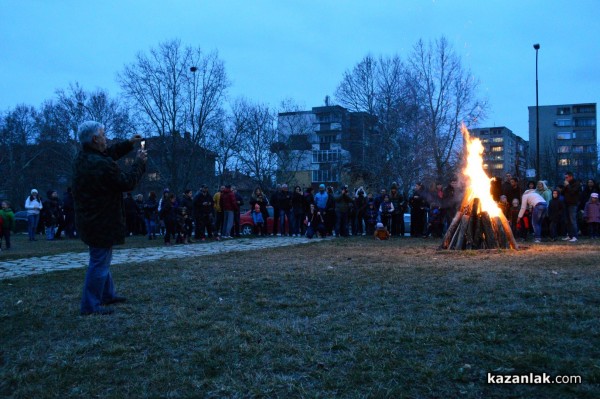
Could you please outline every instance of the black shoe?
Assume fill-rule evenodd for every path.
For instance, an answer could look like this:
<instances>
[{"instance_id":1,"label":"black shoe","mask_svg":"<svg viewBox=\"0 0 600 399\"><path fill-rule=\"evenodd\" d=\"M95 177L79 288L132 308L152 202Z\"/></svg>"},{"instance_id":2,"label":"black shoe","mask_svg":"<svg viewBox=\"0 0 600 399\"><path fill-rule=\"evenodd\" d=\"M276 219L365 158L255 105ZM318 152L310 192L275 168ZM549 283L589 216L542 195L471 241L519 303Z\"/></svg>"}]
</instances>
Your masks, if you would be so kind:
<instances>
[{"instance_id":1,"label":"black shoe","mask_svg":"<svg viewBox=\"0 0 600 399\"><path fill-rule=\"evenodd\" d=\"M110 308L102 308L98 310L90 312L82 312L81 315L109 315L114 313L114 309Z\"/></svg>"},{"instance_id":2,"label":"black shoe","mask_svg":"<svg viewBox=\"0 0 600 399\"><path fill-rule=\"evenodd\" d=\"M102 305L109 305L118 303L122 303L126 302L127 298L126 297L118 296L114 296L114 297L102 303Z\"/></svg>"}]
</instances>

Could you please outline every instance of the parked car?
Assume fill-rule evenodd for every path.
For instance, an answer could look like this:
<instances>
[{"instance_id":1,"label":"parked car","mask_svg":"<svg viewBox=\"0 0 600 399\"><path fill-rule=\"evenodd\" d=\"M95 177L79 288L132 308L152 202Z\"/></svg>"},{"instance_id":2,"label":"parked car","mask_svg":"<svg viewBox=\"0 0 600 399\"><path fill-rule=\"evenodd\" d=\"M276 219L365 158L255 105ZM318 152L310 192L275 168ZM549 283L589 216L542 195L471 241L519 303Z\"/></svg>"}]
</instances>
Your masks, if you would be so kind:
<instances>
[{"instance_id":1,"label":"parked car","mask_svg":"<svg viewBox=\"0 0 600 399\"><path fill-rule=\"evenodd\" d=\"M240 215L240 230L242 235L249 235L254 233L254 224L250 209ZM266 230L267 234L272 234L273 230L273 220L274 210L272 206L267 206L268 216L266 223ZM286 219L285 227L287 232L289 230L289 225Z\"/></svg>"},{"instance_id":2,"label":"parked car","mask_svg":"<svg viewBox=\"0 0 600 399\"><path fill-rule=\"evenodd\" d=\"M28 222L27 211L19 211L15 213L15 233L21 233L25 232L25 234L28 230Z\"/></svg>"}]
</instances>

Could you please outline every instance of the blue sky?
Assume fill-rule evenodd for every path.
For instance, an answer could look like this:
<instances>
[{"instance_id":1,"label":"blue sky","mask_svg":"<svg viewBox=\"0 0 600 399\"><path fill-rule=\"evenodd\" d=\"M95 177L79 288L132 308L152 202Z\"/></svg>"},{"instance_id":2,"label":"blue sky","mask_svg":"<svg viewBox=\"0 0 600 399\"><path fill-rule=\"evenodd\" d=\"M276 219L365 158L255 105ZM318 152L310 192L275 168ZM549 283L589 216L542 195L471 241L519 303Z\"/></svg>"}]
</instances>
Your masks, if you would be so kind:
<instances>
[{"instance_id":1,"label":"blue sky","mask_svg":"<svg viewBox=\"0 0 600 399\"><path fill-rule=\"evenodd\" d=\"M528 106L535 105L535 43L539 43L539 105L587 102L597 102L600 91L600 1L592 0L481 0L313 1L259 0L255 1L127 0L79 1L63 0L0 0L0 112L22 103L36 106L53 97L56 89L66 89L70 83L79 82L85 90L106 89L114 97L120 92L115 78L125 65L133 62L138 51L145 52L162 42L178 38L184 45L199 46L207 51L218 50L232 84L229 97L244 96L252 100L276 106L284 98L291 98L305 108L322 105L325 95L333 95L344 71L350 69L367 54L389 56L397 54L405 58L419 39L427 41L445 36L462 58L463 65L480 81L480 95L489 99L490 113L480 126L506 126L522 137L528 138Z\"/></svg>"}]
</instances>

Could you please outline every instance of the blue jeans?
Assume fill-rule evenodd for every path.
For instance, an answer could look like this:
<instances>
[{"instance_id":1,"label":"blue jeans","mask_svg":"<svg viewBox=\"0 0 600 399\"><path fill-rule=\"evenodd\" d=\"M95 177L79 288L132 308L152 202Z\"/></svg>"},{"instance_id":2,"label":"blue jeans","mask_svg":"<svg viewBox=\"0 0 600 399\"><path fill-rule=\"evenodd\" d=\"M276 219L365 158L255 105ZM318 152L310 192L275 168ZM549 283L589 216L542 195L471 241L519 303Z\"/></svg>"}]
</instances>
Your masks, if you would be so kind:
<instances>
[{"instance_id":1,"label":"blue jeans","mask_svg":"<svg viewBox=\"0 0 600 399\"><path fill-rule=\"evenodd\" d=\"M81 313L85 314L99 311L101 303L108 301L115 297L115 290L112 277L109 269L112 258L112 248L99 248L89 247L89 252L90 256L88 268L86 272L81 305Z\"/></svg>"},{"instance_id":2,"label":"blue jeans","mask_svg":"<svg viewBox=\"0 0 600 399\"><path fill-rule=\"evenodd\" d=\"M568 235L572 238L577 238L578 231L577 220L577 205L570 205L568 206L567 207L567 221Z\"/></svg>"},{"instance_id":3,"label":"blue jeans","mask_svg":"<svg viewBox=\"0 0 600 399\"><path fill-rule=\"evenodd\" d=\"M28 217L28 231L29 239L30 241L35 239L38 224L40 215L38 214L30 214L26 217Z\"/></svg>"},{"instance_id":4,"label":"blue jeans","mask_svg":"<svg viewBox=\"0 0 600 399\"><path fill-rule=\"evenodd\" d=\"M286 219L287 217L288 225L288 234L291 235L291 231L292 225L290 218L291 218L291 211L289 210L280 210L279 215L279 231L283 237L284 236L285 236L286 231L285 229L285 225Z\"/></svg>"},{"instance_id":5,"label":"blue jeans","mask_svg":"<svg viewBox=\"0 0 600 399\"><path fill-rule=\"evenodd\" d=\"M539 203L533 208L532 217L532 222L534 233L535 239L541 239L542 227L542 221L546 213L547 209L547 203Z\"/></svg>"},{"instance_id":6,"label":"blue jeans","mask_svg":"<svg viewBox=\"0 0 600 399\"><path fill-rule=\"evenodd\" d=\"M223 214L223 224L221 234L224 238L225 237L231 236L231 231L234 224L234 211L224 211Z\"/></svg>"},{"instance_id":7,"label":"blue jeans","mask_svg":"<svg viewBox=\"0 0 600 399\"><path fill-rule=\"evenodd\" d=\"M347 237L348 235L348 212L346 212L336 211L336 221L335 230L336 236L340 236Z\"/></svg>"},{"instance_id":8,"label":"blue jeans","mask_svg":"<svg viewBox=\"0 0 600 399\"><path fill-rule=\"evenodd\" d=\"M148 235L148 237L155 237L156 233L156 223L154 219L145 219L146 226L146 230Z\"/></svg>"}]
</instances>

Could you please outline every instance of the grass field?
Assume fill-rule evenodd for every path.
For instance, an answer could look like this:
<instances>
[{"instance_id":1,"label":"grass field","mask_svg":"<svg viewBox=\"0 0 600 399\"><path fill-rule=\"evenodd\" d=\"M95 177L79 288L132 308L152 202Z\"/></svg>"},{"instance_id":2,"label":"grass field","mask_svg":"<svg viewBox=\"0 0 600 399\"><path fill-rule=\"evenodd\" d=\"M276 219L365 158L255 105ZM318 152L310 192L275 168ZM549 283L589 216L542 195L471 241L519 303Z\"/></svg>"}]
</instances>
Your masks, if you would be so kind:
<instances>
[{"instance_id":1,"label":"grass field","mask_svg":"<svg viewBox=\"0 0 600 399\"><path fill-rule=\"evenodd\" d=\"M599 242L584 240L576 244L543 244L520 251L438 251L439 241L410 239L379 242L354 237L298 246L177 260L166 263L134 263L112 267L118 290L130 300L117 307L114 316L78 316L78 309L84 269L0 281L0 397L29 398L136 398L140 397L275 398L597 398L600 391L600 307ZM582 376L580 384L488 385L486 373ZM149 245L140 239L130 240L127 245ZM70 242L63 250L82 244Z\"/></svg>"}]
</instances>

